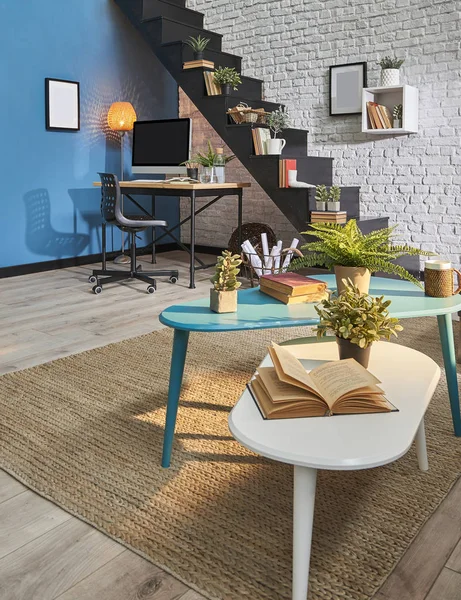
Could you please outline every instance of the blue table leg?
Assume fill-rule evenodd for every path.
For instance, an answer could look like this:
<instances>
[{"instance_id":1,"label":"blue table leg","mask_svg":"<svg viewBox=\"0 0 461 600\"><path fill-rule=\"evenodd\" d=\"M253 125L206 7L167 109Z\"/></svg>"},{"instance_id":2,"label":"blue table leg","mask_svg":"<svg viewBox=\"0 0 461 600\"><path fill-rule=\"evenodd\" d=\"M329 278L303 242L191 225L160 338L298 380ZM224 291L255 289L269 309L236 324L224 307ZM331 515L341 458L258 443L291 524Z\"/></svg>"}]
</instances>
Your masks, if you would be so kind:
<instances>
[{"instance_id":1,"label":"blue table leg","mask_svg":"<svg viewBox=\"0 0 461 600\"><path fill-rule=\"evenodd\" d=\"M167 407L162 459L162 467L167 468L169 467L174 436L175 426L179 400L184 370L185 360L187 351L189 332L175 329L174 336L170 373Z\"/></svg>"},{"instance_id":2,"label":"blue table leg","mask_svg":"<svg viewBox=\"0 0 461 600\"><path fill-rule=\"evenodd\" d=\"M456 358L453 331L452 319L450 314L446 314L437 316L441 342L448 389L451 407L452 417L455 436L461 437L461 420L459 394L457 375Z\"/></svg>"}]
</instances>

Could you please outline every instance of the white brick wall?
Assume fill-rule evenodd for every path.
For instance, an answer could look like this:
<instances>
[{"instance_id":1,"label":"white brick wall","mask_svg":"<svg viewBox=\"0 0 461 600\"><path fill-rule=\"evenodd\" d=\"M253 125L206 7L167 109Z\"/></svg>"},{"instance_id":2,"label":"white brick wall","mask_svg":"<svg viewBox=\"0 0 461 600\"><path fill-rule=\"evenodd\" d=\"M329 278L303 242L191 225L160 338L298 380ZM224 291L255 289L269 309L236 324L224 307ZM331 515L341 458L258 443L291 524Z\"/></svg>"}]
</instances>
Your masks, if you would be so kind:
<instances>
[{"instance_id":1,"label":"white brick wall","mask_svg":"<svg viewBox=\"0 0 461 600\"><path fill-rule=\"evenodd\" d=\"M461 261L461 60L460 40L461 17L459 0L252 0L188 0L188 6L204 12L206 28L224 34L223 50L243 56L243 74L264 79L265 99L286 103L294 119L294 126L310 129L310 154L335 157L335 183L361 186L362 215L388 215L392 222L396 222L404 240L437 252L459 265ZM418 87L420 92L419 133L408 136L376 137L360 133L360 116L329 117L328 112L328 67L335 64L368 61L368 85L379 85L378 58L393 53L407 59L401 71L403 82Z\"/></svg>"}]
</instances>

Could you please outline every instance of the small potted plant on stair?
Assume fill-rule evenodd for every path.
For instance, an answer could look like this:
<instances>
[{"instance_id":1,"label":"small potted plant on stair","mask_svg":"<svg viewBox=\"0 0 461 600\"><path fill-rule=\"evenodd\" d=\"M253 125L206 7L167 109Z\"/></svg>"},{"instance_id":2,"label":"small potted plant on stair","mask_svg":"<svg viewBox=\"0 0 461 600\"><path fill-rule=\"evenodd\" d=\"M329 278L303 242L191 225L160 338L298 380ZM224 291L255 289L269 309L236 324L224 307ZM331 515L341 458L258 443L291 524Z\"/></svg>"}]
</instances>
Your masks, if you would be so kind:
<instances>
[{"instance_id":1,"label":"small potted plant on stair","mask_svg":"<svg viewBox=\"0 0 461 600\"><path fill-rule=\"evenodd\" d=\"M307 243L300 248L307 253L302 257L295 259L290 266L290 270L323 266L329 269L334 269L339 294L345 290L344 280L349 280L358 288L361 293L368 293L371 274L375 272L382 272L398 276L413 283L422 288L422 284L402 266L392 261L405 255L416 256L432 256L432 253L403 244L394 245L394 231L396 226L373 231L364 235L360 230L355 219L352 219L344 225L333 223L317 223L309 225L310 229L302 234L316 237L317 241Z\"/></svg>"},{"instance_id":2,"label":"small potted plant on stair","mask_svg":"<svg viewBox=\"0 0 461 600\"><path fill-rule=\"evenodd\" d=\"M404 62L404 59L400 59L394 58L387 56L379 61L378 63L381 67L381 86L385 87L394 86L398 86L400 83L400 68Z\"/></svg>"},{"instance_id":3,"label":"small potted plant on stair","mask_svg":"<svg viewBox=\"0 0 461 600\"><path fill-rule=\"evenodd\" d=\"M326 211L328 198L329 198L329 193L325 185L321 184L316 187L315 197L316 211Z\"/></svg>"},{"instance_id":4,"label":"small potted plant on stair","mask_svg":"<svg viewBox=\"0 0 461 600\"><path fill-rule=\"evenodd\" d=\"M340 212L340 203L341 189L339 186L333 185L330 189L328 201L327 203L328 211L336 212Z\"/></svg>"},{"instance_id":5,"label":"small potted plant on stair","mask_svg":"<svg viewBox=\"0 0 461 600\"><path fill-rule=\"evenodd\" d=\"M239 267L242 261L239 255L233 254L226 249L217 260L215 275L210 279L214 286L210 291L210 308L213 312L220 313L228 313L237 311L237 289L240 287L241 283L237 281L237 276L240 271Z\"/></svg>"},{"instance_id":6,"label":"small potted plant on stair","mask_svg":"<svg viewBox=\"0 0 461 600\"><path fill-rule=\"evenodd\" d=\"M363 366L368 367L370 352L372 343L381 339L389 341L392 335L397 336L397 332L402 331L403 327L399 323L397 318L390 317L387 309L391 303L390 299L385 301L384 296L374 297L363 293L349 281L344 280L345 290L340 294L334 294L328 299L323 300L315 309L321 319L316 331L318 339L326 335L327 331L332 331L336 337L340 359L353 358Z\"/></svg>"},{"instance_id":7,"label":"small potted plant on stair","mask_svg":"<svg viewBox=\"0 0 461 600\"><path fill-rule=\"evenodd\" d=\"M269 114L267 118L267 123L274 135L274 138L267 140L266 144L267 150L267 154L276 155L280 155L286 144L286 140L278 138L277 137L282 131L290 126L291 119L287 111L281 106L279 108Z\"/></svg>"},{"instance_id":8,"label":"small potted plant on stair","mask_svg":"<svg viewBox=\"0 0 461 600\"><path fill-rule=\"evenodd\" d=\"M402 119L403 109L402 104L398 104L393 107L393 128L398 129L402 127Z\"/></svg>"},{"instance_id":9,"label":"small potted plant on stair","mask_svg":"<svg viewBox=\"0 0 461 600\"><path fill-rule=\"evenodd\" d=\"M215 83L221 86L221 93L224 95L230 95L232 89L237 92L238 86L242 83L240 75L235 68L227 67L218 67L214 72L214 79Z\"/></svg>"},{"instance_id":10,"label":"small potted plant on stair","mask_svg":"<svg viewBox=\"0 0 461 600\"><path fill-rule=\"evenodd\" d=\"M204 38L199 35L198 37L193 37L191 36L184 42L191 47L194 53L194 60L203 60L203 53L211 39Z\"/></svg>"}]
</instances>

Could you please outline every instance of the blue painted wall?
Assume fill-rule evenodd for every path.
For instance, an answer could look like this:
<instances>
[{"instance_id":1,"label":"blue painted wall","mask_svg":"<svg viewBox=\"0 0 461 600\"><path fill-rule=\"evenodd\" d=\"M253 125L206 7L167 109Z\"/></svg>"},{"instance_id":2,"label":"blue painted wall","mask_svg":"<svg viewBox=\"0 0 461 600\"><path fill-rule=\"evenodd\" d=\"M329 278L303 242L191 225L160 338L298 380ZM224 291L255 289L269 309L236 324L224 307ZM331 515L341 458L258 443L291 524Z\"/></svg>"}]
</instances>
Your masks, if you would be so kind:
<instances>
[{"instance_id":1,"label":"blue painted wall","mask_svg":"<svg viewBox=\"0 0 461 600\"><path fill-rule=\"evenodd\" d=\"M3 121L1 127L0 166L3 184L0 196L0 266L19 265L100 252L100 232L99 191L91 187L99 171L120 172L118 134L107 131L106 118L108 108L113 101L121 100L132 101L139 119L178 117L177 85L111 0L0 0L0 15L3 26L0 38L0 114ZM81 93L81 132L47 132L45 128L44 83L45 76L79 81ZM162 199L158 216L172 224L180 219L177 199ZM115 230L108 243L108 250L120 248L120 232ZM130 175L130 139L126 139L126 177Z\"/></svg>"}]
</instances>

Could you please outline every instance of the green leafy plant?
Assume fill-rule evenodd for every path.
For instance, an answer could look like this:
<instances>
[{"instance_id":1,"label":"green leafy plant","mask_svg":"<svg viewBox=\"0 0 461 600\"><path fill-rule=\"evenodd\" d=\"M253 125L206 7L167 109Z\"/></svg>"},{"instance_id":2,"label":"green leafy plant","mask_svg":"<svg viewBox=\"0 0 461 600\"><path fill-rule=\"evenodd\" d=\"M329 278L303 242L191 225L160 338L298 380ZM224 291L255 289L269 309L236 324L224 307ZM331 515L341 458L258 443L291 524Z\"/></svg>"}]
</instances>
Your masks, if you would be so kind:
<instances>
[{"instance_id":1,"label":"green leafy plant","mask_svg":"<svg viewBox=\"0 0 461 600\"><path fill-rule=\"evenodd\" d=\"M402 118L402 113L403 109L402 104L398 104L393 107L393 118L397 120L401 120Z\"/></svg>"},{"instance_id":2,"label":"green leafy plant","mask_svg":"<svg viewBox=\"0 0 461 600\"><path fill-rule=\"evenodd\" d=\"M390 317L387 309L392 301L384 300L384 296L376 297L361 293L355 285L349 280L347 284L345 280L346 289L340 295L334 294L328 300L324 300L314 307L319 316L320 322L316 329L316 334L319 339L331 331L338 337L348 340L362 348L366 348L372 343L381 339L389 340L393 334L397 337L397 332L404 330L397 318Z\"/></svg>"},{"instance_id":3,"label":"green leafy plant","mask_svg":"<svg viewBox=\"0 0 461 600\"><path fill-rule=\"evenodd\" d=\"M392 261L405 255L416 256L433 256L433 253L414 248L404 244L394 244L394 233L396 226L373 231L368 234L363 234L358 227L355 219L351 219L346 225L342 225L334 223L320 223L310 224L310 229L303 234L316 237L317 241L311 242L302 246L301 250L309 252L304 256L296 259L290 264L290 270L316 266L324 266L331 270L334 265L356 267L364 267L373 272L381 271L390 274L394 274L415 284L422 288L422 284L402 266L394 263Z\"/></svg>"},{"instance_id":4,"label":"green leafy plant","mask_svg":"<svg viewBox=\"0 0 461 600\"><path fill-rule=\"evenodd\" d=\"M218 257L214 275L210 280L213 284L213 288L217 291L221 292L228 291L233 291L237 289L241 286L241 283L237 281L237 276L240 271L239 267L242 261L239 255L230 253L230 251L226 250L222 252L222 256Z\"/></svg>"},{"instance_id":5,"label":"green leafy plant","mask_svg":"<svg viewBox=\"0 0 461 600\"><path fill-rule=\"evenodd\" d=\"M329 195L332 202L340 202L341 193L341 189L338 185L335 185L331 186Z\"/></svg>"},{"instance_id":6,"label":"green leafy plant","mask_svg":"<svg viewBox=\"0 0 461 600\"><path fill-rule=\"evenodd\" d=\"M238 86L242 83L240 75L235 68L225 67L218 67L214 72L214 81L219 85L230 85L234 90L238 90Z\"/></svg>"},{"instance_id":7,"label":"green leafy plant","mask_svg":"<svg viewBox=\"0 0 461 600\"><path fill-rule=\"evenodd\" d=\"M197 163L204 167L213 167L215 159L217 155L210 141L208 139L208 148L206 152L198 152L190 159L193 163ZM235 155L224 155L224 159L226 164L235 158Z\"/></svg>"},{"instance_id":8,"label":"green leafy plant","mask_svg":"<svg viewBox=\"0 0 461 600\"><path fill-rule=\"evenodd\" d=\"M405 61L405 59L399 59L388 56L387 56L383 58L377 63L381 66L381 69L400 69L400 68Z\"/></svg>"},{"instance_id":9,"label":"green leafy plant","mask_svg":"<svg viewBox=\"0 0 461 600\"><path fill-rule=\"evenodd\" d=\"M284 108L285 107L280 106L279 108L269 114L267 118L267 123L274 134L274 139L281 131L290 127L291 121L290 117L288 113Z\"/></svg>"},{"instance_id":10,"label":"green leafy plant","mask_svg":"<svg viewBox=\"0 0 461 600\"><path fill-rule=\"evenodd\" d=\"M194 50L192 51L199 53L204 51L210 41L210 39L204 38L199 35L198 37L193 37L191 36L184 42L188 45Z\"/></svg>"},{"instance_id":11,"label":"green leafy plant","mask_svg":"<svg viewBox=\"0 0 461 600\"><path fill-rule=\"evenodd\" d=\"M325 185L324 184L316 186L315 199L318 202L327 202L329 197L329 193Z\"/></svg>"}]
</instances>

